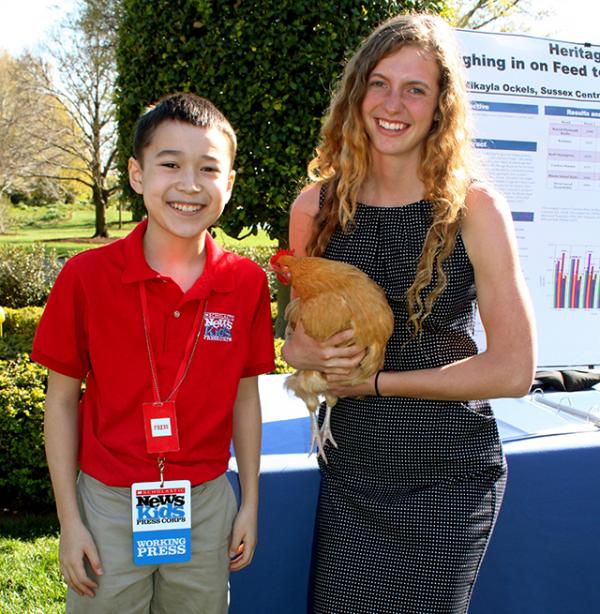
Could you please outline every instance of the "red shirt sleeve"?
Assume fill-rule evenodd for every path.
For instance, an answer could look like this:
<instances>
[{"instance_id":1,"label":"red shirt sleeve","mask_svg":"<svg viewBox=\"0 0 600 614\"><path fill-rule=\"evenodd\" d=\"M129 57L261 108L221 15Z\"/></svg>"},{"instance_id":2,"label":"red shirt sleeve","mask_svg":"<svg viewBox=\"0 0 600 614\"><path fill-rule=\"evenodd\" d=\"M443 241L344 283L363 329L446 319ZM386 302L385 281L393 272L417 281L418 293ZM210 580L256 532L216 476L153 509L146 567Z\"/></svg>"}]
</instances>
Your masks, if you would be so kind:
<instances>
[{"instance_id":1,"label":"red shirt sleeve","mask_svg":"<svg viewBox=\"0 0 600 614\"><path fill-rule=\"evenodd\" d=\"M78 272L77 257L67 261L56 280L48 299L34 338L31 359L50 369L73 378L84 379L90 368L87 348L86 299L84 289Z\"/></svg>"},{"instance_id":2,"label":"red shirt sleeve","mask_svg":"<svg viewBox=\"0 0 600 614\"><path fill-rule=\"evenodd\" d=\"M273 371L275 367L274 355L273 327L272 322L270 302L270 295L266 276L261 269L260 274L261 287L254 314L252 321L250 333L251 341L247 361L242 371L242 377L250 377Z\"/></svg>"}]
</instances>

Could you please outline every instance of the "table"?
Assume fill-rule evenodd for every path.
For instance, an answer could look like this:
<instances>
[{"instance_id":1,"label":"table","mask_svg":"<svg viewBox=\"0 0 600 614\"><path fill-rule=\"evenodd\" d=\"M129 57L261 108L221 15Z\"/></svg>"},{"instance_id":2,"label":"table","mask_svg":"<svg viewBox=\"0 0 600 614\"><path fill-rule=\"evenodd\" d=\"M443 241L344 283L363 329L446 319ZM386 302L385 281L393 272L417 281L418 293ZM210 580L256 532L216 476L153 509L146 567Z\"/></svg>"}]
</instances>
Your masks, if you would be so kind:
<instances>
[{"instance_id":1,"label":"table","mask_svg":"<svg viewBox=\"0 0 600 614\"><path fill-rule=\"evenodd\" d=\"M502 510L476 585L469 614L589 614L600 610L600 585L597 568L600 549L600 430L583 419L543 406L530 396L520 399L500 399L492 402L503 441L509 467L509 480ZM260 492L259 545L252 565L231 577L231 614L305 614L311 544L319 480L316 459L306 457L310 439L307 411L300 401L287 395L283 388L283 376L262 376L259 380L264 413ZM548 395L556 401L582 406L580 393ZM600 405L600 391L591 391L584 403ZM235 462L232 458L230 477L235 483Z\"/></svg>"}]
</instances>

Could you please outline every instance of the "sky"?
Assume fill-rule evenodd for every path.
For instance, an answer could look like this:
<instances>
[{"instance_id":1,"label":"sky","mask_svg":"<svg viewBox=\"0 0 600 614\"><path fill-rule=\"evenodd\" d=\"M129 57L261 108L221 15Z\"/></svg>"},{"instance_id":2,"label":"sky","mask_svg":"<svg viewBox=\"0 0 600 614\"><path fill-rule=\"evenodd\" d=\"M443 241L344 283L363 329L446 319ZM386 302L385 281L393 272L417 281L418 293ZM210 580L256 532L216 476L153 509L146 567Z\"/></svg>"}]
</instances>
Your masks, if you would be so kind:
<instances>
[{"instance_id":1,"label":"sky","mask_svg":"<svg viewBox=\"0 0 600 614\"><path fill-rule=\"evenodd\" d=\"M35 52L48 29L59 20L66 10L74 6L75 0L0 0L0 48L7 50L13 55L18 55L26 49ZM528 33L538 36L547 36L561 40L581 43L586 42L600 45L600 2L596 0L529 0L533 8L541 8L553 11L552 15L532 24Z\"/></svg>"},{"instance_id":2,"label":"sky","mask_svg":"<svg viewBox=\"0 0 600 614\"><path fill-rule=\"evenodd\" d=\"M600 2L596 0L529 0L533 12L545 10L550 13L547 17L531 22L529 31L525 33L537 36L553 38L569 42L582 43L588 42L595 45L600 45Z\"/></svg>"},{"instance_id":3,"label":"sky","mask_svg":"<svg viewBox=\"0 0 600 614\"><path fill-rule=\"evenodd\" d=\"M7 51L12 55L18 55L26 50L35 51L49 29L75 4L75 0L0 0L0 48Z\"/></svg>"}]
</instances>

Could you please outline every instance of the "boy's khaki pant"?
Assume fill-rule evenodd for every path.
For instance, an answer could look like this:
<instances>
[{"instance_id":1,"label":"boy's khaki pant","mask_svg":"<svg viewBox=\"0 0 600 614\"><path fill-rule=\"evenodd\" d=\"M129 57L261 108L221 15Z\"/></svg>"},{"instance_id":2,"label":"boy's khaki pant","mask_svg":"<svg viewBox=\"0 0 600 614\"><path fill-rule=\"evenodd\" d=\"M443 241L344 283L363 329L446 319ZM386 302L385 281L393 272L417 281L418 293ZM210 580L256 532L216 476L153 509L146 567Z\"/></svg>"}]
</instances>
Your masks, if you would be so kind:
<instances>
[{"instance_id":1,"label":"boy's khaki pant","mask_svg":"<svg viewBox=\"0 0 600 614\"><path fill-rule=\"evenodd\" d=\"M83 521L93 535L105 574L96 578L87 565L88 574L98 582L95 598L81 597L69 588L67 598L67 614L168 614L172 613L201 614L226 614L228 607L228 583L229 571L228 548L232 525L237 509L235 497L226 475L192 488L192 560L188 563L141 566L134 565L131 532L131 489L109 487L82 472L78 479L78 494Z\"/></svg>"}]
</instances>

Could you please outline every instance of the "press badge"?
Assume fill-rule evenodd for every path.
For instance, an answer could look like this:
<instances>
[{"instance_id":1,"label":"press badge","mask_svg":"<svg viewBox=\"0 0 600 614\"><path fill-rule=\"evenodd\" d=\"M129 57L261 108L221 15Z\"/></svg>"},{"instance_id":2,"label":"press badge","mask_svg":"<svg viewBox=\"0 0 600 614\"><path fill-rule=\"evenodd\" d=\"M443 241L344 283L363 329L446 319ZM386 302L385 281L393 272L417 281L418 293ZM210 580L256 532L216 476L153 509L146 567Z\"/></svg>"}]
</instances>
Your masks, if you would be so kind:
<instances>
[{"instance_id":1,"label":"press badge","mask_svg":"<svg viewBox=\"0 0 600 614\"><path fill-rule=\"evenodd\" d=\"M144 425L145 431L147 452L154 453L174 452L180 449L175 409L175 405L173 401L166 401L158 403L143 403Z\"/></svg>"},{"instance_id":2,"label":"press badge","mask_svg":"<svg viewBox=\"0 0 600 614\"><path fill-rule=\"evenodd\" d=\"M153 482L133 483L132 488L132 517L134 562L137 566L186 562L191 560L191 484L189 480L165 481L161 488L161 482Z\"/></svg>"}]
</instances>

